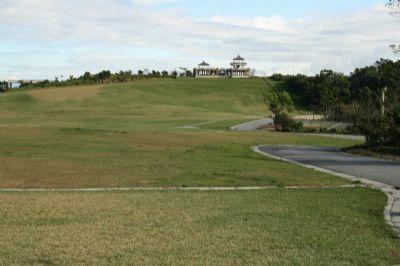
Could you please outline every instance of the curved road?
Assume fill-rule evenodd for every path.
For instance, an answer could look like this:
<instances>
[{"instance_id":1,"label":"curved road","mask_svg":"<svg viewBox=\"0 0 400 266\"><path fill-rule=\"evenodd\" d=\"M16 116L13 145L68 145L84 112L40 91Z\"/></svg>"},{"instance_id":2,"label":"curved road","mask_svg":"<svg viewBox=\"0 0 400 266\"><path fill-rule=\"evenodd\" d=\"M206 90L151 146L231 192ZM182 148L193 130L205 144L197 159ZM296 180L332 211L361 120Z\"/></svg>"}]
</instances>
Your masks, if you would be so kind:
<instances>
[{"instance_id":1,"label":"curved road","mask_svg":"<svg viewBox=\"0 0 400 266\"><path fill-rule=\"evenodd\" d=\"M264 118L262 119L256 120L241 124L231 127L231 131L232 130L243 132L261 131L265 129L259 129L263 126L268 125L273 125L274 123L273 119L271 118ZM298 134L312 136L317 136L333 138L346 139L365 141L365 136L355 135L334 134L312 133L290 133L293 134Z\"/></svg>"},{"instance_id":2,"label":"curved road","mask_svg":"<svg viewBox=\"0 0 400 266\"><path fill-rule=\"evenodd\" d=\"M356 156L343 152L338 148L316 147L311 146L271 145L259 146L259 150L277 157L307 165L314 166L325 169L344 174L367 179L394 186L400 187L400 163L372 158L368 157Z\"/></svg>"}]
</instances>

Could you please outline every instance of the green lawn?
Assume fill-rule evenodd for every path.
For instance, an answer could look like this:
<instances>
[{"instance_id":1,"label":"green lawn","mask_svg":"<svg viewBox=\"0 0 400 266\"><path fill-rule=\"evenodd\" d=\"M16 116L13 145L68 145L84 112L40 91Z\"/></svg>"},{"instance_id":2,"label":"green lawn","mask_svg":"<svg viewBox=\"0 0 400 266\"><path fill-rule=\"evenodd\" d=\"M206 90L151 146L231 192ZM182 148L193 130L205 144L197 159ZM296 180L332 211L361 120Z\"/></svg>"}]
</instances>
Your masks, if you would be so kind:
<instances>
[{"instance_id":1,"label":"green lawn","mask_svg":"<svg viewBox=\"0 0 400 266\"><path fill-rule=\"evenodd\" d=\"M0 188L46 188L164 186L236 186L259 185L332 185L342 184L346 181L299 167L265 158L252 152L250 146L262 144L304 144L336 146L350 146L358 143L351 141L273 133L241 133L228 131L230 126L268 114L261 94L270 89L262 79L240 80L224 80L166 79L103 86L60 88L12 92L0 96L0 156L3 166L0 172ZM188 125L199 125L200 129L183 129Z\"/></svg>"},{"instance_id":2,"label":"green lawn","mask_svg":"<svg viewBox=\"0 0 400 266\"><path fill-rule=\"evenodd\" d=\"M58 264L149 265L375 265L392 265L400 262L399 255L400 244L382 218L382 212L386 199L383 194L369 189L358 188L354 189L311 190L279 190L243 192L159 192L79 193L0 193L0 265L22 264L31 265L35 264L50 265Z\"/></svg>"},{"instance_id":3,"label":"green lawn","mask_svg":"<svg viewBox=\"0 0 400 266\"><path fill-rule=\"evenodd\" d=\"M316 186L349 184L346 180L261 156L251 151L251 146L263 144L299 144L346 147L361 143L355 141L302 135L267 132L244 133L230 131L229 126L269 115L263 103L263 93L271 89L262 79L232 80L165 79L141 81L123 84L98 86L25 90L0 94L0 188L50 188L212 186L286 186L293 185ZM383 193L364 188L292 190L279 188L264 191L232 192L171 192L19 193L0 193L0 265L105 264L256 265L384 265L400 263L400 242L385 221L382 214L387 199Z\"/></svg>"}]
</instances>

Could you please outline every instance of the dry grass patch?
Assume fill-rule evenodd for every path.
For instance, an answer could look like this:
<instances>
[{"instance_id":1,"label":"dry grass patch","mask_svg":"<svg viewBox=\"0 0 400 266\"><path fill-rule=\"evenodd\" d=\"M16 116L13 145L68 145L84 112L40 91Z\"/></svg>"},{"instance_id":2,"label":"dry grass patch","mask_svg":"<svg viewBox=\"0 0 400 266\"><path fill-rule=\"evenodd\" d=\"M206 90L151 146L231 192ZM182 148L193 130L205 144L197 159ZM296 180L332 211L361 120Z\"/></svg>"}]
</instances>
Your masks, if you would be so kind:
<instances>
[{"instance_id":1,"label":"dry grass patch","mask_svg":"<svg viewBox=\"0 0 400 266\"><path fill-rule=\"evenodd\" d=\"M36 90L27 91L26 93L40 100L50 102L58 102L71 100L76 101L83 100L89 98L95 97L100 91L103 86L99 86L83 86L69 87L55 88L51 88Z\"/></svg>"},{"instance_id":2,"label":"dry grass patch","mask_svg":"<svg viewBox=\"0 0 400 266\"><path fill-rule=\"evenodd\" d=\"M16 112L14 112L6 110L1 110L0 108L0 117L10 117L16 114Z\"/></svg>"}]
</instances>

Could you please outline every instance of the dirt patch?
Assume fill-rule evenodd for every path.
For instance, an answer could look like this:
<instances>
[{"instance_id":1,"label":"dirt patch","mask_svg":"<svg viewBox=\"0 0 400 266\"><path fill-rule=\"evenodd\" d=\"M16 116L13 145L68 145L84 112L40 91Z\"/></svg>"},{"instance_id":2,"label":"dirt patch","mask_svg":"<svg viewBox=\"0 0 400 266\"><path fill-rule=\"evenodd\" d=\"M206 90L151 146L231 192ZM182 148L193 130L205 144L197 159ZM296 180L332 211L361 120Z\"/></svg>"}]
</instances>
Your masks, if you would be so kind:
<instances>
[{"instance_id":1,"label":"dirt patch","mask_svg":"<svg viewBox=\"0 0 400 266\"><path fill-rule=\"evenodd\" d=\"M53 88L33 90L26 93L42 101L57 102L72 100L78 101L94 97L98 94L102 86L77 86L73 87Z\"/></svg>"}]
</instances>

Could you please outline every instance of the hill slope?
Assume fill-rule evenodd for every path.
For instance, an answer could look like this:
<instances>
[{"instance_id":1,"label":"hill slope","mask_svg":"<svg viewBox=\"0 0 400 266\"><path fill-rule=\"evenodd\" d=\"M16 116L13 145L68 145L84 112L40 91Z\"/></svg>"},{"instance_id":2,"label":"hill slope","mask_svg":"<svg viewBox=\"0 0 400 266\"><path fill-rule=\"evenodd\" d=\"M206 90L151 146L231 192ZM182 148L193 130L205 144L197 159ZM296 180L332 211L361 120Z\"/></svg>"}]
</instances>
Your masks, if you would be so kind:
<instances>
[{"instance_id":1,"label":"hill slope","mask_svg":"<svg viewBox=\"0 0 400 266\"><path fill-rule=\"evenodd\" d=\"M319 174L312 171L263 158L249 151L252 145L274 143L298 143L320 145L349 145L355 142L348 141L320 139L313 137L295 136L270 133L244 133L230 132L227 127L253 117L260 117L266 114L262 95L269 88L262 79L236 80L230 79L216 80L183 79L169 80L152 80L105 86L58 88L12 92L0 96L0 155L5 166L0 172L0 187L36 188L41 187L115 187L146 186L205 186L220 185L229 186L252 185L294 185L343 184L345 181ZM197 125L203 129L187 129L187 125Z\"/></svg>"}]
</instances>

